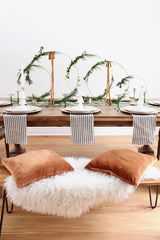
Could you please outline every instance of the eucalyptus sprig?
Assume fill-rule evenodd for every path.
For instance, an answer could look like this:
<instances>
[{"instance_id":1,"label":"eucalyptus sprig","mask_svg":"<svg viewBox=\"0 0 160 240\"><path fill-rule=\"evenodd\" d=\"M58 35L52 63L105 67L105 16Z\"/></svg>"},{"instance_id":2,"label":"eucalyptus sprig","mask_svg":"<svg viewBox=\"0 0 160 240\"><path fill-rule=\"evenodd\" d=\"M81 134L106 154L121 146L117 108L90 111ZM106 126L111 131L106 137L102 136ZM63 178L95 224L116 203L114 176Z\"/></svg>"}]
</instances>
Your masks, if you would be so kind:
<instances>
[{"instance_id":1,"label":"eucalyptus sprig","mask_svg":"<svg viewBox=\"0 0 160 240\"><path fill-rule=\"evenodd\" d=\"M46 98L46 97L50 96L50 91L49 91L45 93L40 96L35 96L37 95L32 94L32 96L28 96L27 98L31 100L36 100L38 102L43 102L41 101L46 102L50 102L50 99ZM71 92L71 93L66 94L63 98L59 99L54 99L54 103L57 104L59 104L65 101L68 101L71 97L75 96L77 92L77 88L74 88Z\"/></svg>"},{"instance_id":2,"label":"eucalyptus sprig","mask_svg":"<svg viewBox=\"0 0 160 240\"><path fill-rule=\"evenodd\" d=\"M77 56L74 60L71 60L70 64L67 68L66 73L66 78L69 79L70 77L70 73L72 66L73 66L80 60L86 60L88 58L93 57L97 57L97 55L87 53L85 50L81 55Z\"/></svg>"},{"instance_id":3,"label":"eucalyptus sprig","mask_svg":"<svg viewBox=\"0 0 160 240\"><path fill-rule=\"evenodd\" d=\"M122 86L124 86L128 83L126 82L130 82L128 81L134 77L130 75L128 76L127 76L121 79L121 81L116 84L117 87L122 88Z\"/></svg>"},{"instance_id":4,"label":"eucalyptus sprig","mask_svg":"<svg viewBox=\"0 0 160 240\"><path fill-rule=\"evenodd\" d=\"M38 102L43 101L47 101L49 100L45 98L49 96L50 96L50 89L49 91L45 93L40 96L35 96L37 95L32 94L32 96L28 96L27 98L31 100L36 100Z\"/></svg>"},{"instance_id":5,"label":"eucalyptus sprig","mask_svg":"<svg viewBox=\"0 0 160 240\"><path fill-rule=\"evenodd\" d=\"M65 101L69 101L70 99L71 98L76 95L77 91L77 88L75 88L70 92L72 93L66 94L65 95L62 99L55 99L54 102L55 104L59 104L65 102Z\"/></svg>"},{"instance_id":6,"label":"eucalyptus sprig","mask_svg":"<svg viewBox=\"0 0 160 240\"><path fill-rule=\"evenodd\" d=\"M106 89L105 89L103 94L99 95L95 97L83 96L83 97L84 102L88 102L91 98L92 101L100 101L104 100L104 98L106 94Z\"/></svg>"},{"instance_id":7,"label":"eucalyptus sprig","mask_svg":"<svg viewBox=\"0 0 160 240\"><path fill-rule=\"evenodd\" d=\"M87 83L88 81L88 80L92 73L96 70L100 69L100 67L105 66L105 65L107 62L107 60L103 60L103 61L98 62L92 66L86 74L84 78L83 78ZM128 76L127 76L121 79L121 81L116 84L117 87L122 88L122 87L127 85L127 82L130 82L128 81L134 77L130 75ZM126 88L125 90L124 88L124 92L119 98L120 100L125 97L128 92L128 88ZM113 78L113 74L111 77L110 88L110 90L113 85L115 81L114 76ZM101 96L100 94L100 100L102 95L102 99L106 94L106 88L104 92ZM97 100L98 98L99 100L99 96L94 98ZM121 65L120 66L125 70Z\"/></svg>"},{"instance_id":8,"label":"eucalyptus sprig","mask_svg":"<svg viewBox=\"0 0 160 240\"><path fill-rule=\"evenodd\" d=\"M108 60L105 60L98 62L92 66L86 74L84 78L83 79L88 82L89 76L96 70L100 69L100 67L105 65L107 61Z\"/></svg>"},{"instance_id":9,"label":"eucalyptus sprig","mask_svg":"<svg viewBox=\"0 0 160 240\"><path fill-rule=\"evenodd\" d=\"M113 74L111 77L110 88L111 90L112 85L113 85L115 80L114 79Z\"/></svg>"},{"instance_id":10,"label":"eucalyptus sprig","mask_svg":"<svg viewBox=\"0 0 160 240\"><path fill-rule=\"evenodd\" d=\"M76 95L78 89L77 88L76 86L71 92L72 93L65 94L63 100L62 98L63 102L65 98L67 101L69 99Z\"/></svg>"},{"instance_id":11,"label":"eucalyptus sprig","mask_svg":"<svg viewBox=\"0 0 160 240\"><path fill-rule=\"evenodd\" d=\"M126 96L128 92L128 88L125 89L123 94L119 95L119 101L120 101Z\"/></svg>"},{"instance_id":12,"label":"eucalyptus sprig","mask_svg":"<svg viewBox=\"0 0 160 240\"><path fill-rule=\"evenodd\" d=\"M32 70L33 72L33 68L43 68L43 69L45 68L40 65L35 63L35 62L39 61L39 59L43 56L45 56L49 55L49 52L43 52L44 47L41 46L39 51L38 54L35 55L29 64L25 67L23 71L25 72L23 73L26 73L25 79L28 84L30 85L34 82L31 79L30 73L31 73ZM21 69L20 69L17 74L18 77L17 82L19 85L20 83L21 73Z\"/></svg>"},{"instance_id":13,"label":"eucalyptus sprig","mask_svg":"<svg viewBox=\"0 0 160 240\"><path fill-rule=\"evenodd\" d=\"M103 100L106 94L106 88L103 93L104 94L99 95L96 97L91 97L92 100L95 101Z\"/></svg>"}]
</instances>

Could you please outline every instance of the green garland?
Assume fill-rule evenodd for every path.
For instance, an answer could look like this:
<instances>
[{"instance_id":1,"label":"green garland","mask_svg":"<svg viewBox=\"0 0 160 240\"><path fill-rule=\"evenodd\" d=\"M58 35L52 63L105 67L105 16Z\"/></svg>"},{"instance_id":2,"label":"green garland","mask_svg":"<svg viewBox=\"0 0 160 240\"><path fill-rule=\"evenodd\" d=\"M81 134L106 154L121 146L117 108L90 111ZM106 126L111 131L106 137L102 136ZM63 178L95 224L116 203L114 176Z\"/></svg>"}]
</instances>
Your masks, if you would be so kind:
<instances>
[{"instance_id":1,"label":"green garland","mask_svg":"<svg viewBox=\"0 0 160 240\"><path fill-rule=\"evenodd\" d=\"M29 64L24 68L24 72L26 75L25 79L26 81L29 85L33 84L30 74L34 67L35 68L41 68L45 69L40 65L35 63L41 58L41 57L49 55L50 51L44 52L44 47L41 46L39 52L33 58ZM98 56L94 54L90 54L85 51L80 55L78 56L73 60L72 60L67 68L65 77L68 79L70 78L70 72L72 67L77 64L79 60L86 60L87 58L98 57ZM106 64L107 60L103 60L98 62L91 67L84 77L83 80L87 82L89 78L93 72L99 69ZM69 94L65 94L63 98L61 99L56 99L54 100L55 104L59 104L63 102L69 101L72 97L76 95L77 91L77 87L76 87ZM50 96L50 90L40 96L33 95L29 97L27 97L31 100L35 100L38 102L44 101L49 103L50 99L45 98ZM90 99L93 101L99 101L104 100L106 93L106 88L102 94L96 97L92 96L94 97L83 96L84 101L86 102ZM128 81L132 78L134 78L132 76L128 76L124 78L121 81L116 84L117 87L122 88L122 86L126 85ZM17 81L19 85L20 83L21 73L21 69L20 69L17 74L18 78ZM128 89L125 89L125 92L120 96L119 97L120 100L125 97L126 93L127 93ZM110 87L111 88L114 82L114 78L112 74L111 80ZM78 76L77 82L77 86L78 86L78 82L80 81ZM54 53L59 53L61 52L54 51Z\"/></svg>"},{"instance_id":2,"label":"green garland","mask_svg":"<svg viewBox=\"0 0 160 240\"><path fill-rule=\"evenodd\" d=\"M98 62L92 66L86 74L84 78L83 78L87 83L88 81L88 80L91 74L96 70L100 69L100 67L104 66L107 62L107 60L103 60L103 61ZM122 86L128 85L127 84L127 82L130 82L128 81L134 77L130 75L128 76L127 76L121 79L121 81L116 84L117 87L122 88ZM95 100L99 100L104 98L106 94L106 88L103 94L96 97L90 98L94 101ZM128 92L128 88L126 88L125 90L124 88L124 92L120 97L119 95L119 100L121 100L125 97ZM114 79L113 74L111 78L110 88L111 90L111 86L112 87L115 80ZM125 70L120 64L119 65Z\"/></svg>"},{"instance_id":3,"label":"green garland","mask_svg":"<svg viewBox=\"0 0 160 240\"><path fill-rule=\"evenodd\" d=\"M126 82L129 82L130 79L133 79L133 76L129 75L130 76L127 76L123 78L122 79L121 81L116 84L117 87L122 88L123 84L124 86L128 83Z\"/></svg>"},{"instance_id":4,"label":"green garland","mask_svg":"<svg viewBox=\"0 0 160 240\"><path fill-rule=\"evenodd\" d=\"M37 95L32 94L32 96L30 96L26 97L30 100L36 100L38 102L43 101L48 101L48 99L46 100L46 97L50 96L50 89L49 91L45 93L40 96L35 96Z\"/></svg>"},{"instance_id":5,"label":"green garland","mask_svg":"<svg viewBox=\"0 0 160 240\"><path fill-rule=\"evenodd\" d=\"M88 71L83 79L87 82L88 82L89 76L96 70L100 69L100 66L104 66L106 64L107 60L103 60L103 61L98 62L91 67L89 71Z\"/></svg>"},{"instance_id":6,"label":"green garland","mask_svg":"<svg viewBox=\"0 0 160 240\"><path fill-rule=\"evenodd\" d=\"M31 80L30 73L33 69L34 67L39 68L44 68L40 65L35 64L36 61L40 61L38 60L43 56L49 56L50 51L48 52L43 52L44 47L41 46L39 51L38 54L35 55L31 61L24 69L24 73L26 73L26 77L25 78L26 82L30 85L33 84L33 81ZM48 102L51 100L45 98L50 96L50 90L39 96L35 96L37 95L32 94L32 96L30 96L26 97L30 100L36 100L37 102L46 101L44 102ZM77 92L77 88L75 88L70 92L72 93L67 94L61 99L55 99L54 102L58 104L65 101L69 100L71 97L75 96ZM17 75L18 77L17 81L19 85L20 83L21 73L21 69L20 69ZM58 54L61 52L54 51L54 53Z\"/></svg>"},{"instance_id":7,"label":"green garland","mask_svg":"<svg viewBox=\"0 0 160 240\"><path fill-rule=\"evenodd\" d=\"M75 96L77 92L77 88L75 88L70 92L72 93L67 94L66 93L62 99L54 99L54 103L57 104L64 103L62 102L68 101L72 98L71 97ZM50 102L50 99L46 99L46 97L50 96L50 91L49 91L45 93L40 96L38 96L31 94L33 95L27 98L30 100L36 100L38 102Z\"/></svg>"},{"instance_id":8,"label":"green garland","mask_svg":"<svg viewBox=\"0 0 160 240\"><path fill-rule=\"evenodd\" d=\"M70 64L67 68L66 73L66 78L69 79L70 77L70 72L72 67L76 64L78 64L76 63L80 60L85 60L90 57L97 57L97 55L85 53L87 52L85 50L81 55L77 56L74 60L71 60ZM79 81L79 77L78 75L78 79Z\"/></svg>"},{"instance_id":9,"label":"green garland","mask_svg":"<svg viewBox=\"0 0 160 240\"><path fill-rule=\"evenodd\" d=\"M100 95L96 97L91 97L92 101L96 101L103 100L106 94L106 89L105 89L103 94Z\"/></svg>"},{"instance_id":10,"label":"green garland","mask_svg":"<svg viewBox=\"0 0 160 240\"><path fill-rule=\"evenodd\" d=\"M42 56L46 56L49 55L49 52L43 52L44 47L41 46L39 51L38 54L35 55L32 60L24 69L25 70L23 70L26 75L25 79L26 81L29 85L33 84L33 81L31 79L30 73L33 69L34 67L38 68L42 68L44 69L41 65L37 64L35 64L36 61L40 61L39 60ZM17 83L20 84L21 72L21 68L17 74L18 78L17 80Z\"/></svg>"}]
</instances>

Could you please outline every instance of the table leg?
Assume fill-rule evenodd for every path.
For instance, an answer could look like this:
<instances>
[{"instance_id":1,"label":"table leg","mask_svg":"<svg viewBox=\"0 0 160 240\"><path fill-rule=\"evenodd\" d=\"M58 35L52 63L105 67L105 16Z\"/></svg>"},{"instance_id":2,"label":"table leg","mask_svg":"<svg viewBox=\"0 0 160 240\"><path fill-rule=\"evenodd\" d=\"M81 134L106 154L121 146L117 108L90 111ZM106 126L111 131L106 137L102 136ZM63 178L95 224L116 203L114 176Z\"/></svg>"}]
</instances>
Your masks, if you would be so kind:
<instances>
[{"instance_id":1,"label":"table leg","mask_svg":"<svg viewBox=\"0 0 160 240\"><path fill-rule=\"evenodd\" d=\"M14 144L14 146L11 150L9 155L11 156L9 157L13 157L26 152L26 149L21 147L21 145L19 144Z\"/></svg>"},{"instance_id":2,"label":"table leg","mask_svg":"<svg viewBox=\"0 0 160 240\"><path fill-rule=\"evenodd\" d=\"M154 150L149 146L151 145L143 145L143 146L138 148L138 152L145 154L147 154L153 156L154 156Z\"/></svg>"}]
</instances>

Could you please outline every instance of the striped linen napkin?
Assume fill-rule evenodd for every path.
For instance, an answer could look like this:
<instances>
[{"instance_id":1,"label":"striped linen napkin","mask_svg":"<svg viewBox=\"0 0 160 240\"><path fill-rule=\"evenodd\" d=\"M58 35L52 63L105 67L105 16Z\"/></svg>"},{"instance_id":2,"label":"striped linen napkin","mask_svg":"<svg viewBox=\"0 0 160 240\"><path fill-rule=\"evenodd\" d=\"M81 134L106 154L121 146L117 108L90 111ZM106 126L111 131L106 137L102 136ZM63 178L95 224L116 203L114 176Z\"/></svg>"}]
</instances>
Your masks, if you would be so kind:
<instances>
[{"instance_id":1,"label":"striped linen napkin","mask_svg":"<svg viewBox=\"0 0 160 240\"><path fill-rule=\"evenodd\" d=\"M2 117L4 117L4 121L5 133L6 143L11 144L27 144L27 114L20 114L16 115L12 114L6 114Z\"/></svg>"},{"instance_id":2,"label":"striped linen napkin","mask_svg":"<svg viewBox=\"0 0 160 240\"><path fill-rule=\"evenodd\" d=\"M71 134L71 139L73 144L90 145L95 143L94 138L94 118L93 114L70 114L70 118Z\"/></svg>"},{"instance_id":3,"label":"striped linen napkin","mask_svg":"<svg viewBox=\"0 0 160 240\"><path fill-rule=\"evenodd\" d=\"M133 115L133 131L132 144L139 145L154 145L155 139L155 133L156 123L156 119L155 115Z\"/></svg>"}]
</instances>

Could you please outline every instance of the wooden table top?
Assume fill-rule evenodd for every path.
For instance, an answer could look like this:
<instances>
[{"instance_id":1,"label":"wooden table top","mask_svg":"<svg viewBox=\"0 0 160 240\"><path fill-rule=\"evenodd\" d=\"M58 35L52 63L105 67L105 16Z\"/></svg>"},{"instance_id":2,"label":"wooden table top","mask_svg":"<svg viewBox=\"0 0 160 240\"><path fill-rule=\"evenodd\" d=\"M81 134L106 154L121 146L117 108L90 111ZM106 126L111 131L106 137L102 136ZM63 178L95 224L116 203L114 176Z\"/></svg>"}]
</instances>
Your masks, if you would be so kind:
<instances>
[{"instance_id":1,"label":"wooden table top","mask_svg":"<svg viewBox=\"0 0 160 240\"><path fill-rule=\"evenodd\" d=\"M62 127L70 126L70 118L69 114L63 113L61 111L62 107L41 107L42 111L38 113L32 114L28 114L27 119L27 125L30 126L35 127L33 126L40 127L53 127L51 126L60 127L64 126ZM102 111L99 113L94 114L94 126L103 127L107 126L111 127L118 126L132 126L133 120L132 115L124 113L121 112L116 110L115 107L109 106L99 106L101 107L97 107ZM3 115L1 111L0 115L0 126L3 126ZM157 120L157 126L160 126L160 114L158 114L156 118ZM0 110L2 111L6 107L1 107Z\"/></svg>"}]
</instances>

